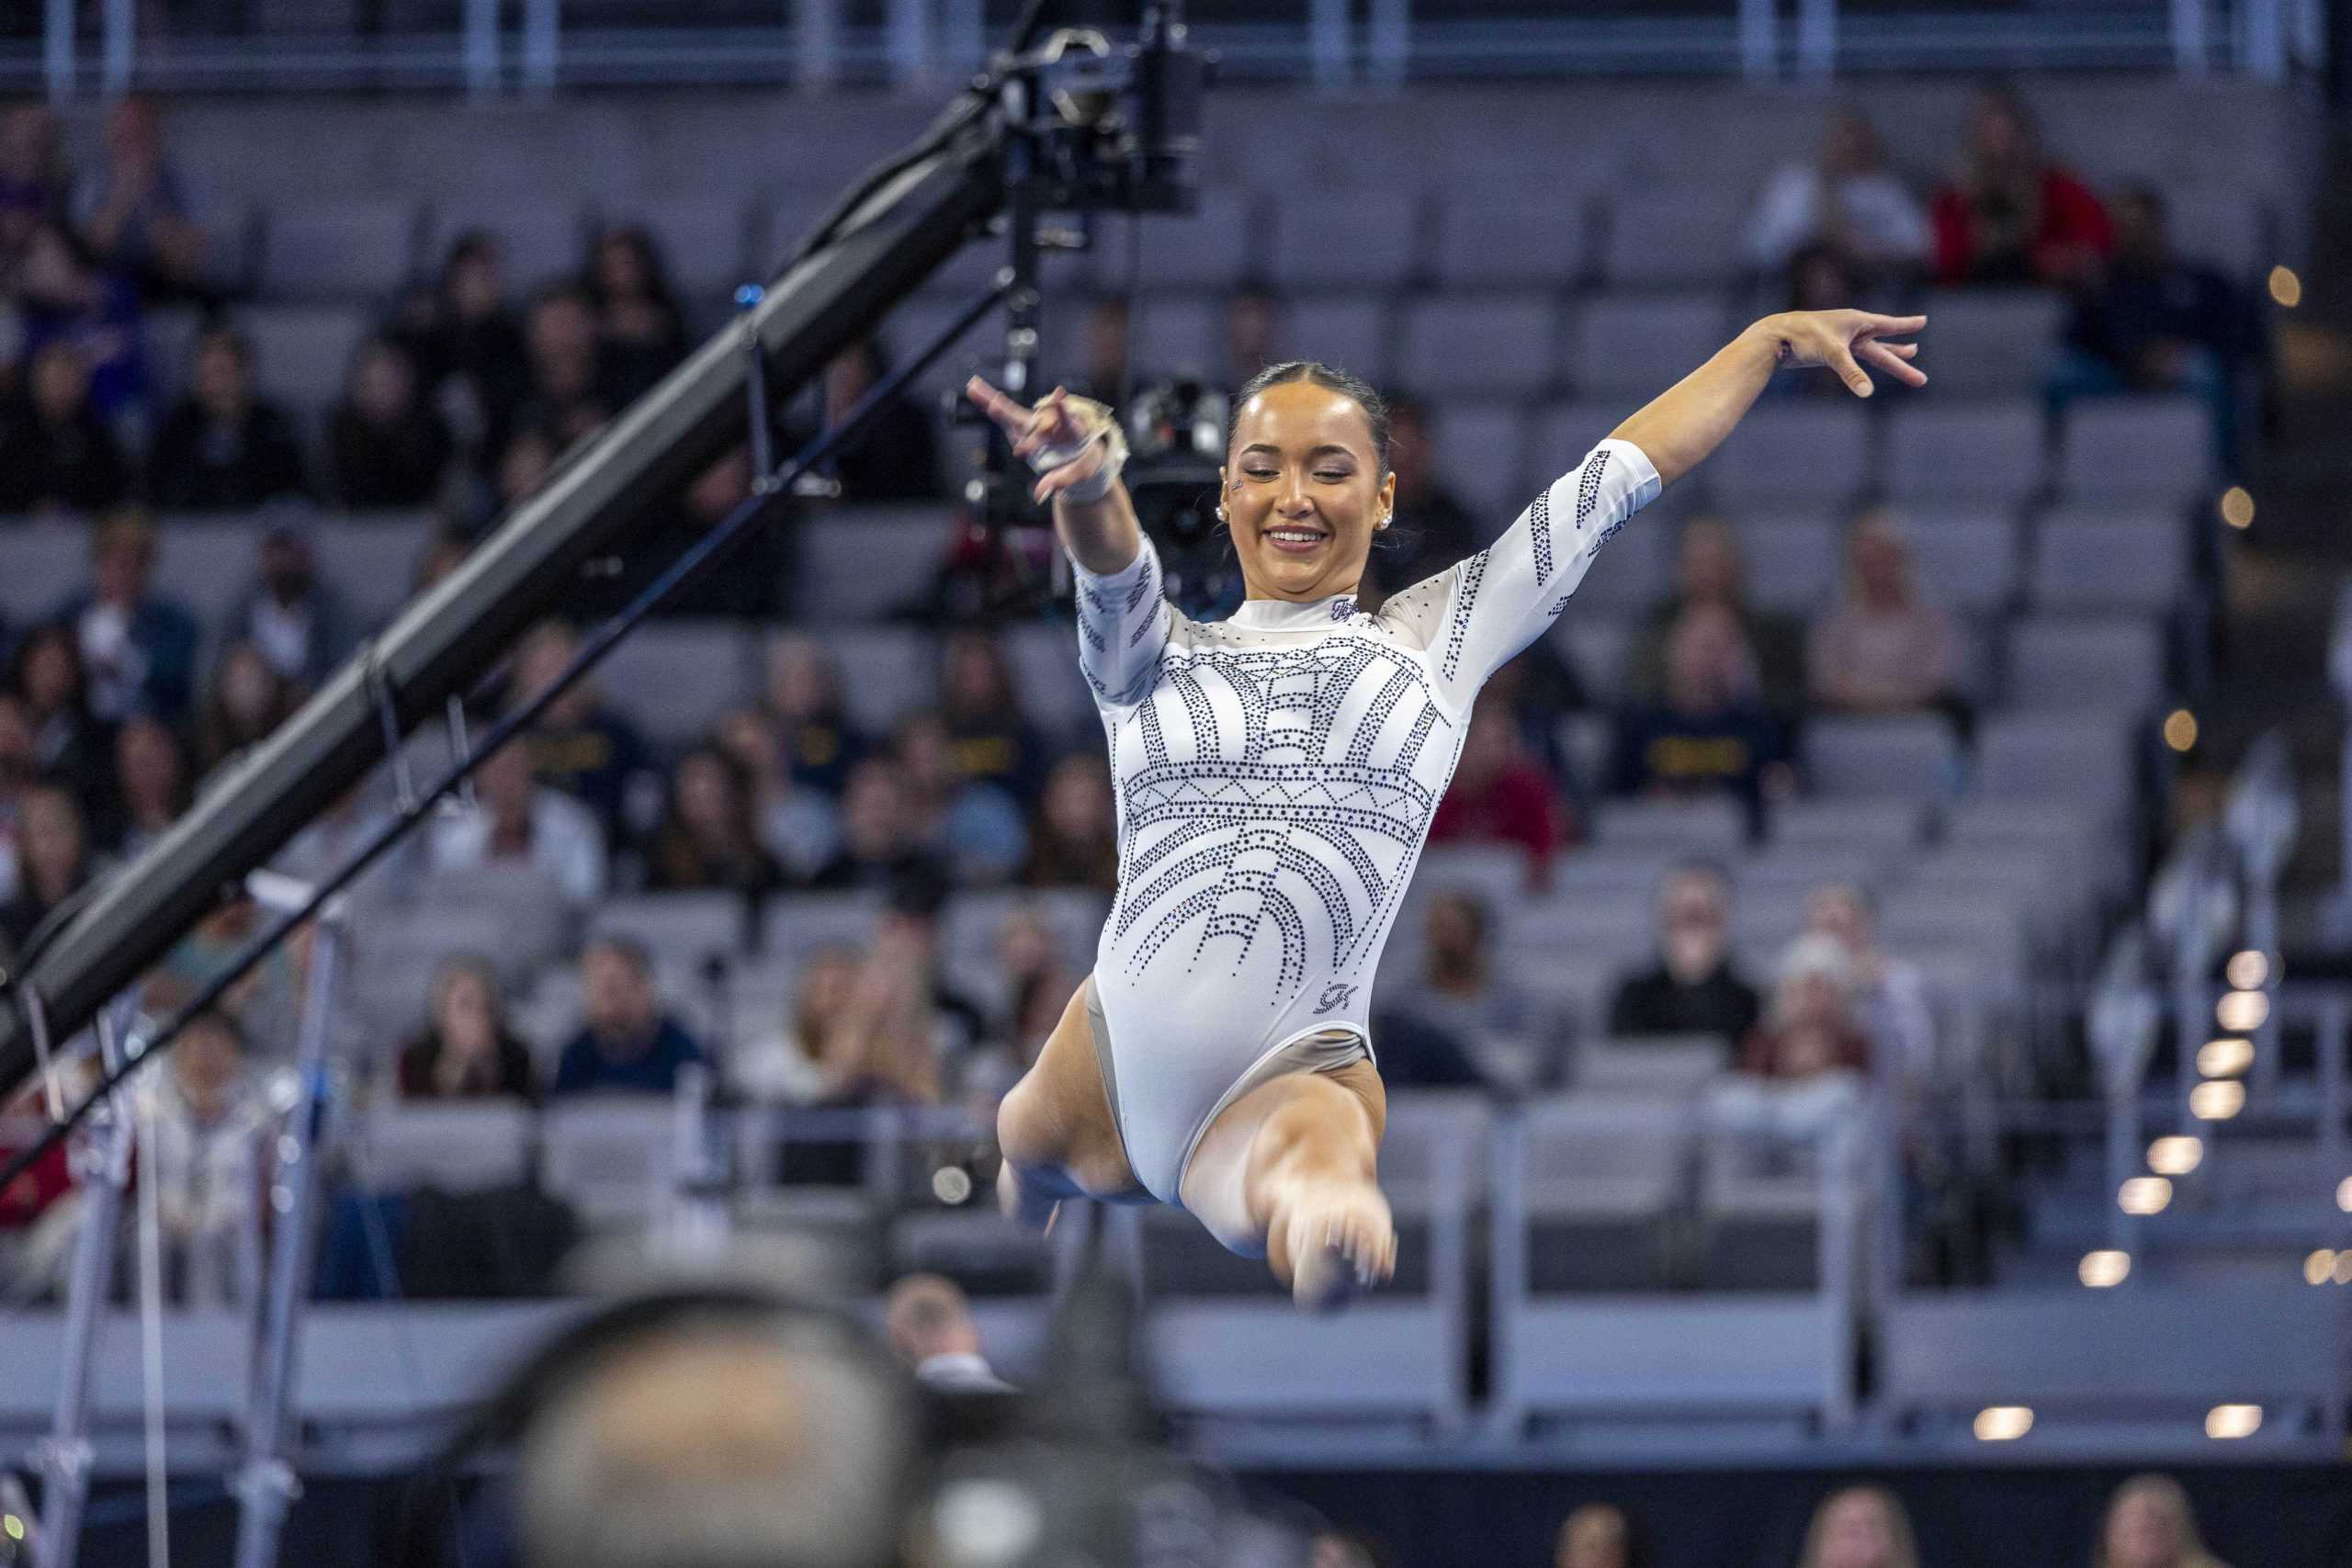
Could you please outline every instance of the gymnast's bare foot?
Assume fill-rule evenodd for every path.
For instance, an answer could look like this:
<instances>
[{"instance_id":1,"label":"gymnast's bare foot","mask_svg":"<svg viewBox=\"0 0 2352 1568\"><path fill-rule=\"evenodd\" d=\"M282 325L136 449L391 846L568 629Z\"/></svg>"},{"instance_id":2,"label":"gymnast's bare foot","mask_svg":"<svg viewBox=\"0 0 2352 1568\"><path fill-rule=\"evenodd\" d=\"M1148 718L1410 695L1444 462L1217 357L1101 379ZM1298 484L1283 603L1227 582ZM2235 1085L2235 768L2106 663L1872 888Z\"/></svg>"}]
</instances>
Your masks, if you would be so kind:
<instances>
[{"instance_id":1,"label":"gymnast's bare foot","mask_svg":"<svg viewBox=\"0 0 2352 1568\"><path fill-rule=\"evenodd\" d=\"M1302 1180L1297 1195L1285 1206L1286 1256L1295 1303L1302 1310L1319 1314L1338 1311L1363 1291L1394 1276L1397 1245L1390 1205L1375 1185L1356 1179L1326 1178Z\"/></svg>"}]
</instances>

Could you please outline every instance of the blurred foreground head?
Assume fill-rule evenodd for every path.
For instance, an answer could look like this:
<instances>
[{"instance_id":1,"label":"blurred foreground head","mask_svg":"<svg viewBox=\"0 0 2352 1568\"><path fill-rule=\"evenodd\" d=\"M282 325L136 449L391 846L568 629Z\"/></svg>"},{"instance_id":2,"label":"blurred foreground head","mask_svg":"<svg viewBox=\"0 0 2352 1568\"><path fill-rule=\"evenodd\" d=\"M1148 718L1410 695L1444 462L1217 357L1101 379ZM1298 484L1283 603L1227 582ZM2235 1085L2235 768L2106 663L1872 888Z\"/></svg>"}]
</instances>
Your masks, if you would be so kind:
<instances>
[{"instance_id":1,"label":"blurred foreground head","mask_svg":"<svg viewBox=\"0 0 2352 1568\"><path fill-rule=\"evenodd\" d=\"M915 1427L900 1386L835 1341L772 1321L729 1314L717 1320L676 1322L610 1345L573 1375L531 1423L521 1446L521 1535L531 1568L884 1568L896 1559L914 1457Z\"/></svg>"}]
</instances>

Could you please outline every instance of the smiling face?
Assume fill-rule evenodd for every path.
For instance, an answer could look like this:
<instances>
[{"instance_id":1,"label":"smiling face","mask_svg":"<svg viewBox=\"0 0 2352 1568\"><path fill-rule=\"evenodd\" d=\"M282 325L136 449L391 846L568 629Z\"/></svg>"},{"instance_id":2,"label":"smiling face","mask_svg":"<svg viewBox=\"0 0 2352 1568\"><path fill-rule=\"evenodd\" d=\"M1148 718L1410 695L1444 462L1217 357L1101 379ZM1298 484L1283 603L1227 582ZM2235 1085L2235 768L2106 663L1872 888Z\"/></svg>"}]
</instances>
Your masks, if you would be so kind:
<instances>
[{"instance_id":1,"label":"smiling face","mask_svg":"<svg viewBox=\"0 0 2352 1568\"><path fill-rule=\"evenodd\" d=\"M1224 506L1250 597L1309 602L1357 589L1374 531L1394 508L1395 476L1383 472L1368 414L1354 398L1307 379L1270 385L1248 400L1237 413L1221 482Z\"/></svg>"}]
</instances>

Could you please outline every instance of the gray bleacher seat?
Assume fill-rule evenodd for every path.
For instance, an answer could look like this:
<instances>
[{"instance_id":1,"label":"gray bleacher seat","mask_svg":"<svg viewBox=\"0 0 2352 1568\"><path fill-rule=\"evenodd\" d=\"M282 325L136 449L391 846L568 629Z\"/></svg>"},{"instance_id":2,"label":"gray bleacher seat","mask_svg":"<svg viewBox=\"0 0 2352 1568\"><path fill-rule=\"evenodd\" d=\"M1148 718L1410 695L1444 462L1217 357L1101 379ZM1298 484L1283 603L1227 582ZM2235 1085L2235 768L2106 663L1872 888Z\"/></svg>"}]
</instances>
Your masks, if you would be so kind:
<instances>
[{"instance_id":1,"label":"gray bleacher seat","mask_svg":"<svg viewBox=\"0 0 2352 1568\"><path fill-rule=\"evenodd\" d=\"M2278 254L2269 202L2259 189L2235 185L2200 184L2191 187L2172 186L2168 191L2165 223L2172 253L2186 263L2212 266L2243 287L2275 264L2290 258Z\"/></svg>"},{"instance_id":2,"label":"gray bleacher seat","mask_svg":"<svg viewBox=\"0 0 2352 1568\"><path fill-rule=\"evenodd\" d=\"M1000 935L1006 920L1018 910L1035 909L1054 935L1057 960L1077 973L1090 968L1109 908L1108 897L1091 888L1001 889L967 891L949 901L943 914L939 951L950 962L989 964L1000 962Z\"/></svg>"},{"instance_id":3,"label":"gray bleacher seat","mask_svg":"<svg viewBox=\"0 0 2352 1568\"><path fill-rule=\"evenodd\" d=\"M1997 507L2015 505L2045 483L2042 413L2038 404L2029 400L1940 403L1905 400L1886 415L1886 454L1883 470L1887 491L1896 502L1971 502Z\"/></svg>"},{"instance_id":4,"label":"gray bleacher seat","mask_svg":"<svg viewBox=\"0 0 2352 1568\"><path fill-rule=\"evenodd\" d=\"M1871 717L1815 716L1808 722L1804 740L1806 779L1814 793L1824 797L1938 799L1950 793L1956 774L1958 748L1948 721L1939 715L1923 714Z\"/></svg>"},{"instance_id":5,"label":"gray bleacher seat","mask_svg":"<svg viewBox=\"0 0 2352 1568\"><path fill-rule=\"evenodd\" d=\"M320 576L342 593L363 626L381 625L412 598L418 564L436 524L430 513L389 513L337 516L325 520L318 530L316 548Z\"/></svg>"},{"instance_id":6,"label":"gray bleacher seat","mask_svg":"<svg viewBox=\"0 0 2352 1568\"><path fill-rule=\"evenodd\" d=\"M1601 808L1595 826L1594 841L1600 846L1648 846L1687 854L1725 854L1735 852L1747 837L1746 815L1736 802L1726 799L1687 801L1613 800Z\"/></svg>"},{"instance_id":7,"label":"gray bleacher seat","mask_svg":"<svg viewBox=\"0 0 2352 1568\"><path fill-rule=\"evenodd\" d=\"M1575 1054L1573 1070L1574 1089L1580 1096L1597 1095L1671 1100L1690 1098L1730 1066L1730 1046L1723 1038L1709 1033L1614 1037L1588 1043Z\"/></svg>"},{"instance_id":8,"label":"gray bleacher seat","mask_svg":"<svg viewBox=\"0 0 2352 1568\"><path fill-rule=\"evenodd\" d=\"M492 945L472 949L491 955L510 977L519 976L571 949L576 914L552 874L529 865L503 863L466 870L436 870L424 874L415 885L413 901L400 917L417 922L427 935L439 917L485 924L497 933Z\"/></svg>"},{"instance_id":9,"label":"gray bleacher seat","mask_svg":"<svg viewBox=\"0 0 2352 1568\"><path fill-rule=\"evenodd\" d=\"M1054 738L1083 733L1091 744L1098 716L1078 661L1079 642L1074 627L1068 619L1026 620L1004 628L1000 634L1023 707L1030 719Z\"/></svg>"},{"instance_id":10,"label":"gray bleacher seat","mask_svg":"<svg viewBox=\"0 0 2352 1568\"><path fill-rule=\"evenodd\" d=\"M12 518L0 523L0 613L12 626L24 627L52 612L88 581L89 534L85 527L54 520L34 521Z\"/></svg>"},{"instance_id":11,"label":"gray bleacher seat","mask_svg":"<svg viewBox=\"0 0 2352 1568\"><path fill-rule=\"evenodd\" d=\"M287 201L272 206L266 221L259 283L262 294L274 299L380 301L395 292L415 274L421 215L413 197L389 197Z\"/></svg>"},{"instance_id":12,"label":"gray bleacher seat","mask_svg":"<svg viewBox=\"0 0 2352 1568\"><path fill-rule=\"evenodd\" d=\"M1883 855L1908 851L1919 842L1925 829L1928 807L1924 801L1883 800L1792 801L1776 806L1770 813L1769 830L1771 843L1781 848L1823 845L1853 845Z\"/></svg>"},{"instance_id":13,"label":"gray bleacher seat","mask_svg":"<svg viewBox=\"0 0 2352 1568\"><path fill-rule=\"evenodd\" d=\"M1830 1156L1827 1128L1859 1114L1861 1087L1853 1077L1784 1083L1727 1077L1713 1085L1701 1102L1701 1279L1709 1289L1758 1292L1810 1292L1823 1282L1820 1270L1822 1161Z\"/></svg>"},{"instance_id":14,"label":"gray bleacher seat","mask_svg":"<svg viewBox=\"0 0 2352 1568\"><path fill-rule=\"evenodd\" d=\"M1436 217L1434 271L1437 280L1448 288L1563 288L1577 283L1588 271L1589 247L1589 213L1586 203L1572 199L1504 202L1473 196L1458 201L1442 199Z\"/></svg>"},{"instance_id":15,"label":"gray bleacher seat","mask_svg":"<svg viewBox=\"0 0 2352 1568\"><path fill-rule=\"evenodd\" d=\"M1750 603L1761 610L1804 616L1838 600L1840 590L1842 548L1839 525L1831 514L1736 517Z\"/></svg>"},{"instance_id":16,"label":"gray bleacher seat","mask_svg":"<svg viewBox=\"0 0 2352 1568\"><path fill-rule=\"evenodd\" d=\"M863 506L832 511L808 518L800 525L797 605L803 619L823 623L872 621L924 594L953 538L952 514L944 504L899 506Z\"/></svg>"},{"instance_id":17,"label":"gray bleacher seat","mask_svg":"<svg viewBox=\"0 0 2352 1568\"><path fill-rule=\"evenodd\" d=\"M1440 400L1449 397L1524 399L1537 395L1558 378L1554 342L1558 315L1553 297L1540 292L1506 295L1427 296L1415 300L1405 314L1400 378L1419 394Z\"/></svg>"},{"instance_id":18,"label":"gray bleacher seat","mask_svg":"<svg viewBox=\"0 0 2352 1568\"><path fill-rule=\"evenodd\" d=\"M357 308L330 305L257 304L243 309L236 322L253 344L256 382L266 395L283 400L297 413L322 414L339 400L355 349L370 329L367 313Z\"/></svg>"},{"instance_id":19,"label":"gray bleacher seat","mask_svg":"<svg viewBox=\"0 0 2352 1568\"><path fill-rule=\"evenodd\" d=\"M937 657L933 639L926 631L906 626L844 626L826 637L841 668L845 708L853 724L871 733L885 732L901 713L932 701L935 686Z\"/></svg>"},{"instance_id":20,"label":"gray bleacher seat","mask_svg":"<svg viewBox=\"0 0 2352 1568\"><path fill-rule=\"evenodd\" d=\"M2079 618L2031 617L2016 622L2009 631L2007 684L2012 700L2021 707L2042 709L2089 709L2142 713L2156 702L2164 691L2164 649L2160 627L2143 618Z\"/></svg>"},{"instance_id":21,"label":"gray bleacher seat","mask_svg":"<svg viewBox=\"0 0 2352 1568\"><path fill-rule=\"evenodd\" d=\"M1526 852L1518 846L1497 844L1437 845L1424 853L1413 874L1412 893L1425 897L1439 890L1465 892L1481 898L1498 914L1506 912L1527 893L1530 864Z\"/></svg>"},{"instance_id":22,"label":"gray bleacher seat","mask_svg":"<svg viewBox=\"0 0 2352 1568\"><path fill-rule=\"evenodd\" d=\"M1758 402L1703 466L1700 473L1713 497L1736 514L1746 506L1786 510L1799 503L1815 505L1826 518L1836 520L1838 507L1864 486L1871 475L1875 436L1862 408L1822 399L1781 398Z\"/></svg>"},{"instance_id":23,"label":"gray bleacher seat","mask_svg":"<svg viewBox=\"0 0 2352 1568\"><path fill-rule=\"evenodd\" d=\"M643 893L609 898L595 908L588 921L591 935L615 933L635 938L659 957L695 963L714 954L732 955L743 949L748 911L743 898L735 893L718 889Z\"/></svg>"},{"instance_id":24,"label":"gray bleacher seat","mask_svg":"<svg viewBox=\"0 0 2352 1568\"><path fill-rule=\"evenodd\" d=\"M1632 410L1621 398L1550 402L1540 411L1531 435L1528 459L1532 477L1540 481L1560 476L1577 468L1594 446L1612 431Z\"/></svg>"},{"instance_id":25,"label":"gray bleacher seat","mask_svg":"<svg viewBox=\"0 0 2352 1568\"><path fill-rule=\"evenodd\" d=\"M1899 863L1903 852L1865 839L1849 840L1843 836L1827 841L1783 840L1776 837L1767 848L1731 863L1736 904L1743 905L1760 897L1799 902L1814 889L1830 882L1871 886L1894 859Z\"/></svg>"},{"instance_id":26,"label":"gray bleacher seat","mask_svg":"<svg viewBox=\"0 0 2352 1568\"><path fill-rule=\"evenodd\" d=\"M1898 889L1885 897L1877 911L1880 942L1890 952L1906 952L1917 948L1971 949L1977 954L1976 966L1993 983L2007 984L2024 972L2029 946L2043 933L2036 931L2030 906L2006 890L1940 886Z\"/></svg>"},{"instance_id":27,"label":"gray bleacher seat","mask_svg":"<svg viewBox=\"0 0 2352 1568\"><path fill-rule=\"evenodd\" d=\"M2074 802L2109 817L2120 809L2132 790L2134 779L2127 727L2112 713L2052 712L2003 714L1985 720L1978 734L1970 783L1971 795L1987 799L2016 796Z\"/></svg>"},{"instance_id":28,"label":"gray bleacher seat","mask_svg":"<svg viewBox=\"0 0 2352 1568\"><path fill-rule=\"evenodd\" d=\"M752 267L747 249L751 227L745 202L729 194L664 193L660 196L604 213L604 228L639 226L650 231L660 247L673 284L685 299L714 304L729 300L735 288L752 279ZM768 281L763 271L758 281Z\"/></svg>"},{"instance_id":29,"label":"gray bleacher seat","mask_svg":"<svg viewBox=\"0 0 2352 1568\"><path fill-rule=\"evenodd\" d=\"M1737 238L1747 202L1745 193L1722 186L1677 188L1661 186L1638 192L1618 194L1611 202L1604 220L1603 275L1613 287L1635 288L1729 283L1739 270Z\"/></svg>"},{"instance_id":30,"label":"gray bleacher seat","mask_svg":"<svg viewBox=\"0 0 2352 1568\"><path fill-rule=\"evenodd\" d=\"M996 1212L993 1202L954 1210L922 1210L900 1216L890 1227L889 1254L893 1278L914 1272L937 1273L956 1280L967 1293L977 1296L1042 1294L1051 1286L1053 1258L1049 1239Z\"/></svg>"},{"instance_id":31,"label":"gray bleacher seat","mask_svg":"<svg viewBox=\"0 0 2352 1568\"><path fill-rule=\"evenodd\" d=\"M161 520L157 529L157 549L153 580L157 594L178 602L209 628L220 625L234 602L256 582L259 523L252 518L214 515L173 515Z\"/></svg>"},{"instance_id":32,"label":"gray bleacher seat","mask_svg":"<svg viewBox=\"0 0 2352 1568\"><path fill-rule=\"evenodd\" d=\"M559 1100L542 1115L541 1179L548 1191L572 1203L591 1225L606 1225L644 1221L657 1213L671 1180L674 1113L668 1097L613 1097Z\"/></svg>"},{"instance_id":33,"label":"gray bleacher seat","mask_svg":"<svg viewBox=\"0 0 2352 1568\"><path fill-rule=\"evenodd\" d=\"M608 699L651 739L667 744L690 744L705 737L721 714L748 701L757 689L753 669L753 634L732 623L655 622L623 640L599 667L599 682Z\"/></svg>"},{"instance_id":34,"label":"gray bleacher seat","mask_svg":"<svg viewBox=\"0 0 2352 1568\"><path fill-rule=\"evenodd\" d=\"M1266 271L1278 288L1295 291L1327 289L1392 289L1402 286L1417 270L1420 232L1420 204L1412 189L1392 186L1336 195L1279 194L1271 202Z\"/></svg>"},{"instance_id":35,"label":"gray bleacher seat","mask_svg":"<svg viewBox=\"0 0 2352 1568\"><path fill-rule=\"evenodd\" d=\"M1352 372L1378 384L1387 378L1394 315L1384 299L1369 295L1323 295L1292 301L1287 308L1282 332L1289 356L1320 361Z\"/></svg>"},{"instance_id":36,"label":"gray bleacher seat","mask_svg":"<svg viewBox=\"0 0 2352 1568\"><path fill-rule=\"evenodd\" d=\"M769 898L763 907L760 928L762 951L775 958L797 963L819 948L838 943L863 951L882 911L881 895L871 892L786 893Z\"/></svg>"},{"instance_id":37,"label":"gray bleacher seat","mask_svg":"<svg viewBox=\"0 0 2352 1568\"><path fill-rule=\"evenodd\" d=\"M1947 290L1931 294L1920 310L1929 322L1922 340L1922 359L1936 394L1943 396L2027 396L2037 392L2052 358L2064 311L2064 300L2053 292L2022 289Z\"/></svg>"},{"instance_id":38,"label":"gray bleacher seat","mask_svg":"<svg viewBox=\"0 0 2352 1568\"><path fill-rule=\"evenodd\" d=\"M1578 400L1622 400L1618 420L1679 380L1719 351L1727 340L1727 313L1720 299L1712 295L1617 295L1596 296L1583 302L1570 323L1566 361L1569 379ZM1606 426L1595 434L1595 440L1607 434Z\"/></svg>"},{"instance_id":39,"label":"gray bleacher seat","mask_svg":"<svg viewBox=\"0 0 2352 1568\"><path fill-rule=\"evenodd\" d=\"M2186 396L2087 398L2069 404L2060 445L2059 487L2068 498L2086 501L2131 500L2177 503L2208 488L2213 481L2212 430L2210 417L2201 402Z\"/></svg>"},{"instance_id":40,"label":"gray bleacher seat","mask_svg":"<svg viewBox=\"0 0 2352 1568\"><path fill-rule=\"evenodd\" d=\"M1942 513L1914 509L1905 514L1916 576L1927 597L1959 615L1973 616L1986 615L2006 610L2016 592L2019 576L2018 525L2013 518L1996 513Z\"/></svg>"},{"instance_id":41,"label":"gray bleacher seat","mask_svg":"<svg viewBox=\"0 0 2352 1568\"><path fill-rule=\"evenodd\" d=\"M525 294L553 279L580 273L585 260L588 228L578 202L511 196L445 197L433 203L428 255L433 265L439 266L458 237L479 229L493 234L501 243L509 288Z\"/></svg>"},{"instance_id":42,"label":"gray bleacher seat","mask_svg":"<svg viewBox=\"0 0 2352 1568\"><path fill-rule=\"evenodd\" d=\"M2156 520L2064 520L2044 517L2036 529L2030 592L2034 607L2043 612L2074 613L2114 612L2158 617L2176 609L2188 585L2185 543L2176 524Z\"/></svg>"},{"instance_id":43,"label":"gray bleacher seat","mask_svg":"<svg viewBox=\"0 0 2352 1568\"><path fill-rule=\"evenodd\" d=\"M1495 531L1508 525L1536 494L1526 479L1523 458L1525 423L1521 406L1510 402L1467 404L1449 401L1437 411L1434 446L1442 483L1475 512L1485 514Z\"/></svg>"},{"instance_id":44,"label":"gray bleacher seat","mask_svg":"<svg viewBox=\"0 0 2352 1568\"><path fill-rule=\"evenodd\" d=\"M1132 357L1137 373L1147 376L1189 376L1213 380L1223 378L1227 361L1224 333L1224 301L1216 296L1203 294L1162 294L1147 297L1137 308Z\"/></svg>"},{"instance_id":45,"label":"gray bleacher seat","mask_svg":"<svg viewBox=\"0 0 2352 1568\"><path fill-rule=\"evenodd\" d=\"M1497 1181L1510 1183L1523 1200L1528 1227L1526 1287L1531 1294L1661 1289L1668 1283L1672 1267L1669 1221L1687 1179L1694 1126L1688 1104L1679 1097L1574 1095L1544 1099L1527 1105L1516 1167L1498 1171Z\"/></svg>"},{"instance_id":46,"label":"gray bleacher seat","mask_svg":"<svg viewBox=\"0 0 2352 1568\"><path fill-rule=\"evenodd\" d=\"M399 1102L378 1106L356 1122L353 1165L361 1183L372 1190L391 1192L428 1187L453 1193L514 1185L524 1180L528 1170L534 1117L528 1108L514 1101L487 1100L458 1102Z\"/></svg>"},{"instance_id":47,"label":"gray bleacher seat","mask_svg":"<svg viewBox=\"0 0 2352 1568\"><path fill-rule=\"evenodd\" d=\"M1196 212L1180 215L1153 215L1143 219L1141 277L1146 288L1224 289L1261 265L1258 250L1261 226L1254 219L1254 194L1238 188L1203 192ZM1123 276L1128 242L1124 223L1132 220L1105 221L1099 239L1104 262Z\"/></svg>"},{"instance_id":48,"label":"gray bleacher seat","mask_svg":"<svg viewBox=\"0 0 2352 1568\"><path fill-rule=\"evenodd\" d=\"M1599 600L1587 604L1583 587L1547 634L1579 679L1591 691L1612 694L1621 690L1636 626L1632 616L1611 615ZM1621 536L1601 552L1604 558L1624 536Z\"/></svg>"}]
</instances>

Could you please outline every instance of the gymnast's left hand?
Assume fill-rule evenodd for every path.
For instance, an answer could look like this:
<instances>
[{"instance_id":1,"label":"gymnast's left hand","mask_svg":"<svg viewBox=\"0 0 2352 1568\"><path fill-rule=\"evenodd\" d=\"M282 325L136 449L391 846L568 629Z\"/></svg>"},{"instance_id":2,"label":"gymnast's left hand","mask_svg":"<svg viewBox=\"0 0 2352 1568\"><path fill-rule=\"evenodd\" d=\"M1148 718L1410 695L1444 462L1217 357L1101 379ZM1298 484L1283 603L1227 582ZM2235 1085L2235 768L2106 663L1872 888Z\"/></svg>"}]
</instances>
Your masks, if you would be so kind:
<instances>
[{"instance_id":1,"label":"gymnast's left hand","mask_svg":"<svg viewBox=\"0 0 2352 1568\"><path fill-rule=\"evenodd\" d=\"M1788 367L1823 366L1835 370L1857 397L1871 397L1873 388L1866 367L1882 371L1912 387L1925 386L1928 377L1911 362L1917 356L1917 344L1880 341L1888 335L1915 333L1926 325L1925 316L1893 317L1854 310L1786 312L1765 318L1758 326L1777 344L1777 363Z\"/></svg>"}]
</instances>

